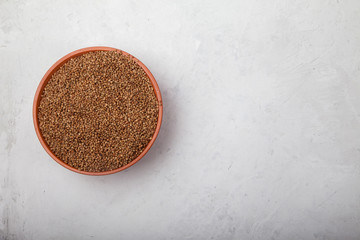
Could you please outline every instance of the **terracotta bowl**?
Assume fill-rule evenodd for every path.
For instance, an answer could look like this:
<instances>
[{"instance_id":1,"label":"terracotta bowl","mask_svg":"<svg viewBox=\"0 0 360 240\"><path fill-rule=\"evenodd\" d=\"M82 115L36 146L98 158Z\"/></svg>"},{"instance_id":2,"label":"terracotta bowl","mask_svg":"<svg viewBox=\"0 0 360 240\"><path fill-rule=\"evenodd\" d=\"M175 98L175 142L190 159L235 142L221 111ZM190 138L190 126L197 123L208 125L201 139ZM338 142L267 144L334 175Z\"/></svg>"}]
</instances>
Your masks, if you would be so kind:
<instances>
[{"instance_id":1,"label":"terracotta bowl","mask_svg":"<svg viewBox=\"0 0 360 240\"><path fill-rule=\"evenodd\" d=\"M155 79L147 67L140 61L128 53L125 52L118 49L107 47L89 47L87 48L80 49L70 53L63 57L54 64L46 73L42 79L37 89L34 100L33 107L33 119L36 133L38 137L41 144L48 154L58 163L64 167L77 173L89 175L106 175L115 173L126 169L138 162L149 150L153 144L159 132L162 120L163 112L162 97L159 88ZM155 94L158 100L159 104L159 111L157 124L155 132L151 140L141 154L136 158L128 164L122 167L110 171L98 172L93 172L81 171L77 169L70 166L57 157L50 149L43 137L39 128L38 113L38 107L40 103L41 98L41 94L45 86L50 79L52 75L56 71L71 58L79 56L88 52L92 52L95 51L117 51L129 56L136 61L139 66L141 66L146 73L150 80L153 86Z\"/></svg>"}]
</instances>

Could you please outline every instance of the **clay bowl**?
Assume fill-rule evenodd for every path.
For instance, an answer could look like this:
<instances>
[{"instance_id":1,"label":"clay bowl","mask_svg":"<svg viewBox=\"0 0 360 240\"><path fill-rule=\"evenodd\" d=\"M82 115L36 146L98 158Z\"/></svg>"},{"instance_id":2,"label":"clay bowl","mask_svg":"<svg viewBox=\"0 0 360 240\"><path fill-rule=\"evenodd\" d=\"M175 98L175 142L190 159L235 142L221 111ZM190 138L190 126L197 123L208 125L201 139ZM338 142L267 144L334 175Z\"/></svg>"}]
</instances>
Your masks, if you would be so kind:
<instances>
[{"instance_id":1,"label":"clay bowl","mask_svg":"<svg viewBox=\"0 0 360 240\"><path fill-rule=\"evenodd\" d=\"M37 89L34 100L33 107L33 119L36 133L41 144L48 154L58 163L64 167L68 169L77 173L89 175L106 175L115 173L126 169L130 167L139 161L149 150L153 144L159 132L162 120L163 110L162 99L161 94L159 88L155 79L147 67L140 61L128 53L125 52L118 49L107 47L89 47L87 48L83 48L70 53L63 57L54 64L46 73L42 79ZM81 171L68 165L60 159L51 151L49 147L46 143L40 131L38 117L38 107L40 103L41 94L45 86L50 79L53 73L57 71L60 67L70 59L92 51L119 51L135 60L139 66L141 66L148 76L152 84L154 91L159 103L159 114L156 129L154 134L151 140L141 154L131 162L124 166L113 170L101 172L93 172Z\"/></svg>"}]
</instances>

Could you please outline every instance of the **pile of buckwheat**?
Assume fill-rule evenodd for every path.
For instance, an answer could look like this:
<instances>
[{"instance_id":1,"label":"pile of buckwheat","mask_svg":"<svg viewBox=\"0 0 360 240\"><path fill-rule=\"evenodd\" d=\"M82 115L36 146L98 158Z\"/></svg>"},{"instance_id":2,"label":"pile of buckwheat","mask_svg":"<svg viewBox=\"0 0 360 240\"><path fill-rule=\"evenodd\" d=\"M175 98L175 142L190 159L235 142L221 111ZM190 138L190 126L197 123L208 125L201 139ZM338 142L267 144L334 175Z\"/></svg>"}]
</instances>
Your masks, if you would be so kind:
<instances>
[{"instance_id":1,"label":"pile of buckwheat","mask_svg":"<svg viewBox=\"0 0 360 240\"><path fill-rule=\"evenodd\" d=\"M67 62L54 73L42 92L38 113L39 126L42 135L52 152L60 159L69 165L79 170L91 172L101 172L116 169L133 161L146 147L154 134L157 123L159 106L153 87L146 73L131 57L115 51L96 51L87 53L71 59Z\"/></svg>"}]
</instances>

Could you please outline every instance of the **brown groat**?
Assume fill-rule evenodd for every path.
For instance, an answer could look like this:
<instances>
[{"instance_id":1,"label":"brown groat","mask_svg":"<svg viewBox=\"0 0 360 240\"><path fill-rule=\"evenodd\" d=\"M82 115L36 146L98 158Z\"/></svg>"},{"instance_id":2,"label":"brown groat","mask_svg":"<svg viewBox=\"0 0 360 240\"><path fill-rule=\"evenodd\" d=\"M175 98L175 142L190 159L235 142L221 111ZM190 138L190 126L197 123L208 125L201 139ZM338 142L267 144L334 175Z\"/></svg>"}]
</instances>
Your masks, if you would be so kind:
<instances>
[{"instance_id":1,"label":"brown groat","mask_svg":"<svg viewBox=\"0 0 360 240\"><path fill-rule=\"evenodd\" d=\"M154 135L157 123L159 110L158 102L152 85L146 73L131 57L115 51L94 51L71 59L67 62L54 73L42 92L38 113L39 126L42 135L52 152L60 159L69 165L79 170L91 172L101 172L116 169L128 164L142 152Z\"/></svg>"}]
</instances>

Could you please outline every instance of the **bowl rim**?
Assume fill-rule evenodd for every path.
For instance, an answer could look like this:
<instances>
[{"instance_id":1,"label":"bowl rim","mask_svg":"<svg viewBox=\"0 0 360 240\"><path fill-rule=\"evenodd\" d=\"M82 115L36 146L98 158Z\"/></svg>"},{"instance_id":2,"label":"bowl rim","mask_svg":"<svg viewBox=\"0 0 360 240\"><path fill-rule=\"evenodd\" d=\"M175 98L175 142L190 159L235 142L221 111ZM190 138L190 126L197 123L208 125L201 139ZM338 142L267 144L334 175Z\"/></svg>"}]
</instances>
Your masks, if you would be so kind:
<instances>
[{"instance_id":1,"label":"bowl rim","mask_svg":"<svg viewBox=\"0 0 360 240\"><path fill-rule=\"evenodd\" d=\"M150 71L142 62L132 55L122 50L116 48L101 46L94 47L88 47L76 50L70 53L61 58L53 64L45 74L39 84L36 91L33 104L33 121L37 137L45 150L54 160L62 166L76 173L94 176L108 175L122 171L130 167L142 159L152 146L156 139L159 133L162 121L163 113L163 105L160 90L156 81L154 77ZM44 88L54 72L55 72L69 60L72 58L82 55L89 52L94 52L97 51L114 51L119 52L129 57L135 61L145 72L149 78L154 89L155 94L159 104L159 109L157 125L154 134L152 138L141 154L132 161L126 165L116 169L108 171L100 172L94 172L82 171L70 166L57 157L50 149L44 139L42 135L39 127L38 112L38 107L40 103L41 98L41 94Z\"/></svg>"}]
</instances>

